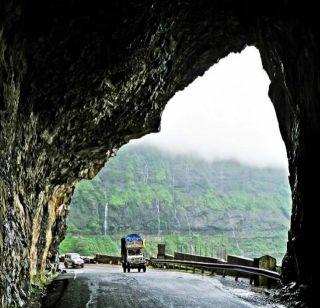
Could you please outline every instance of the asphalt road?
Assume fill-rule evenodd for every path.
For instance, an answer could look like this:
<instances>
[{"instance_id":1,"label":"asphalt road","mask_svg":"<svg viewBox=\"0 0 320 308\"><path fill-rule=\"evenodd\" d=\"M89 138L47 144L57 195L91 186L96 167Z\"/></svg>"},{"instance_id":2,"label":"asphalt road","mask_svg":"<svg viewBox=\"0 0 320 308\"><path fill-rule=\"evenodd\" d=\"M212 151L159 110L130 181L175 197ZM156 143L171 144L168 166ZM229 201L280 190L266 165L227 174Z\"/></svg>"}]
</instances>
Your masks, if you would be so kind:
<instances>
[{"instance_id":1,"label":"asphalt road","mask_svg":"<svg viewBox=\"0 0 320 308\"><path fill-rule=\"evenodd\" d=\"M141 308L146 307L219 307L227 308L235 307L239 308L244 307L282 307L268 302L266 296L262 293L255 293L250 290L245 288L241 288L234 282L225 284L223 278L182 272L167 271L148 269L146 273L139 273L135 270L129 273L123 273L121 266L95 265L88 265L83 269L68 270L66 274L62 274L52 283L42 304L43 308L55 307L78 308L137 307Z\"/></svg>"}]
</instances>

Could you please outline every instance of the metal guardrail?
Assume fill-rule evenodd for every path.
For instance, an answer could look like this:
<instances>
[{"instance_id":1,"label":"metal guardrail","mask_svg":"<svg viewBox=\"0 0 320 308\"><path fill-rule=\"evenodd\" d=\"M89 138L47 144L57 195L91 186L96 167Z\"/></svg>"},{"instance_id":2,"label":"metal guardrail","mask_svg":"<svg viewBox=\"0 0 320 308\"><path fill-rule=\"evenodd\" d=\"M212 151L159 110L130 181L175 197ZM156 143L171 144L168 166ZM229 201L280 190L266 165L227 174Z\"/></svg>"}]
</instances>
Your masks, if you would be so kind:
<instances>
[{"instance_id":1,"label":"metal guardrail","mask_svg":"<svg viewBox=\"0 0 320 308\"><path fill-rule=\"evenodd\" d=\"M277 280L281 280L281 277L279 273L274 271L258 268L240 265L231 264L227 263L208 263L204 262L186 261L175 260L157 259L150 259L150 263L153 264L176 264L199 268L205 268L225 270L229 270L237 272L247 273L252 275L263 276L272 279Z\"/></svg>"}]
</instances>

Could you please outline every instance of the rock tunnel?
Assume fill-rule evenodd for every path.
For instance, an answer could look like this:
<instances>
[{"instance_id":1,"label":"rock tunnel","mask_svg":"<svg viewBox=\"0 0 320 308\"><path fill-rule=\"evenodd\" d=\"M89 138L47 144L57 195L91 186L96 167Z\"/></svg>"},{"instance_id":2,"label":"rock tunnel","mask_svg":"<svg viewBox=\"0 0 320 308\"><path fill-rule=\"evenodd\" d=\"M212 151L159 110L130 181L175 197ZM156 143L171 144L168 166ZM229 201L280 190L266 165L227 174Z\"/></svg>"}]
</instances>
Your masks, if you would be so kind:
<instances>
[{"instance_id":1,"label":"rock tunnel","mask_svg":"<svg viewBox=\"0 0 320 308\"><path fill-rule=\"evenodd\" d=\"M207 0L189 1L146 0L86 1L67 0L51 1L20 1L2 0L0 4L0 224L0 282L1 306L22 305L30 293L30 283L55 270L58 247L65 234L68 205L76 183L83 178L92 178L121 146L130 140L159 130L161 114L167 101L210 67L231 52L239 52L250 44L259 48L263 65L271 81L269 95L273 103L288 156L293 207L286 256L283 262L283 283L297 282L297 288L307 302L311 297L314 274L312 264L317 222L316 207L318 192L316 177L320 172L318 142L320 135L319 72L319 47L318 22L311 4L295 6L291 1Z\"/></svg>"}]
</instances>

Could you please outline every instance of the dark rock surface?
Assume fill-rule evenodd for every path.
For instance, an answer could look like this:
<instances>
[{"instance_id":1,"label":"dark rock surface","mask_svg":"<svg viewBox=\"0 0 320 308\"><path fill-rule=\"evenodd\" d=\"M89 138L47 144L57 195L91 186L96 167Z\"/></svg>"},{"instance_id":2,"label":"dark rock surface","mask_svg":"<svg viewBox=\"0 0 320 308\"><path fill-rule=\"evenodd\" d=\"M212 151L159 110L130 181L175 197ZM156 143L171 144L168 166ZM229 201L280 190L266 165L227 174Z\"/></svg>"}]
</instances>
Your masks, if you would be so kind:
<instances>
[{"instance_id":1,"label":"dark rock surface","mask_svg":"<svg viewBox=\"0 0 320 308\"><path fill-rule=\"evenodd\" d=\"M298 285L303 285L305 299L310 298L312 284L315 274L312 268L313 238L316 234L317 217L315 213L318 188L314 176L320 173L318 142L319 138L319 43L317 9L309 3L300 3L296 6L290 1L209 0L187 1L148 0L86 1L74 0L38 1L1 0L0 5L0 242L1 307L16 304L22 305L30 292L30 281L35 282L47 273L54 271L57 249L65 233L65 221L69 202L76 182L82 178L92 178L116 150L131 139L159 129L161 112L168 100L221 58L232 52L239 52L247 45L254 45L260 50L263 64L271 80L270 95L278 117L281 132L287 148L293 201L292 223L289 235L288 252L283 264L283 282L297 281Z\"/></svg>"}]
</instances>

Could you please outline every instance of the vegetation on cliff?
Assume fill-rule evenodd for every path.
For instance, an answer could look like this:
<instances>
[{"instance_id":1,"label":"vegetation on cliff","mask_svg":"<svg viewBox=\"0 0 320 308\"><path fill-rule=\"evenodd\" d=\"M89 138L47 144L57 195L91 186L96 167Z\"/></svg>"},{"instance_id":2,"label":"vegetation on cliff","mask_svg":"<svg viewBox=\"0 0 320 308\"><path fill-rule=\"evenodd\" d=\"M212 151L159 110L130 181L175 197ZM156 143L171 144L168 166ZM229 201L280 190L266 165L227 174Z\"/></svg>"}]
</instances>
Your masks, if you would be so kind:
<instances>
[{"instance_id":1,"label":"vegetation on cliff","mask_svg":"<svg viewBox=\"0 0 320 308\"><path fill-rule=\"evenodd\" d=\"M251 256L267 253L272 254L280 259L285 251L286 235L289 226L290 208L291 204L289 188L285 170L249 167L233 161L208 162L191 156L174 156L148 146L135 146L129 145L120 150L117 156L111 160L92 181L81 181L77 187L71 204L68 223L68 236L61 246L61 251L78 249L82 254L103 253L118 253L119 236L130 232L138 232L149 236L150 253L154 253L156 242L160 240L167 242L169 248L190 251L197 245L197 241L210 241L211 253L217 251L219 245L226 244L229 252ZM180 243L182 238L184 243L190 243L185 247ZM103 237L106 228L107 237Z\"/></svg>"}]
</instances>

